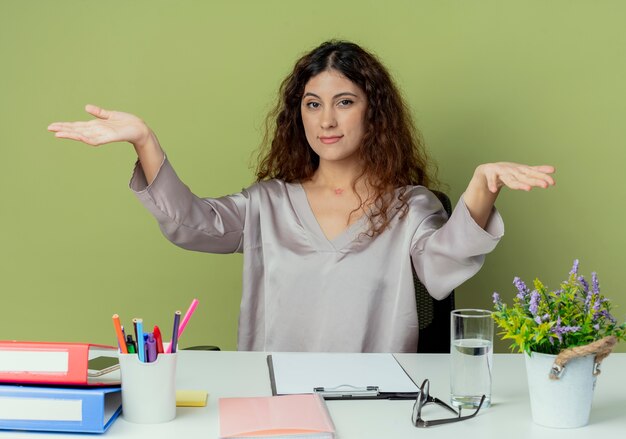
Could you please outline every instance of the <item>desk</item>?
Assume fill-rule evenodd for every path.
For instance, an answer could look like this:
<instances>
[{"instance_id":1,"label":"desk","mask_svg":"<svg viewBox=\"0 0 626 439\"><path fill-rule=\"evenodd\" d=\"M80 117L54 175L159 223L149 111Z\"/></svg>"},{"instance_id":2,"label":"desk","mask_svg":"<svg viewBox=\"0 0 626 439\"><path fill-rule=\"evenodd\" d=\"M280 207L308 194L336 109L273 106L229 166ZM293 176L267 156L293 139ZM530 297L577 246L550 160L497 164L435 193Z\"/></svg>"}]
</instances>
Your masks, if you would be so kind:
<instances>
[{"instance_id":1,"label":"desk","mask_svg":"<svg viewBox=\"0 0 626 439\"><path fill-rule=\"evenodd\" d=\"M622 373L626 368L626 354L613 354L604 361L595 392L590 424L584 428L563 430L546 428L534 424L531 419L523 356L519 354L495 354L492 405L473 419L458 423L425 429L417 429L409 422L413 403L408 401L373 400L351 401L327 401L328 406L337 430L337 439L400 438L446 438L455 437L560 439L619 437L626 431L626 379ZM208 405L202 408L178 408L176 420L165 424L143 425L128 423L121 416L103 436L94 435L54 434L6 431L0 432L0 438L33 439L90 437L107 439L120 438L145 438L149 439L172 438L218 438L219 418L217 403L218 397L257 396L271 395L266 359L266 354L255 352L214 352L180 351L177 373L177 389L206 389L209 393ZM426 377L431 380L431 394L447 400L449 388L448 354L398 354L397 359L418 384Z\"/></svg>"}]
</instances>

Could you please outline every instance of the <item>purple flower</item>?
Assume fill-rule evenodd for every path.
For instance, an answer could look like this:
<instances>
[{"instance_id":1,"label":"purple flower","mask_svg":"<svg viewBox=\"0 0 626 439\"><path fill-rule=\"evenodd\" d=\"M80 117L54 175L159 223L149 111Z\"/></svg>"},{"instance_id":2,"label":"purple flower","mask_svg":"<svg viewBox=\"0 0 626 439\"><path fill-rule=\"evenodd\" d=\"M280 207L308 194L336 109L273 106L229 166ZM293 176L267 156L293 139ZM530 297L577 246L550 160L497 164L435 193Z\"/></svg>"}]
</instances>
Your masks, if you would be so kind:
<instances>
[{"instance_id":1,"label":"purple flower","mask_svg":"<svg viewBox=\"0 0 626 439\"><path fill-rule=\"evenodd\" d=\"M528 289L524 282L518 277L514 277L513 283L517 289L518 291L517 297L521 300L524 300L527 293L528 293Z\"/></svg>"},{"instance_id":2,"label":"purple flower","mask_svg":"<svg viewBox=\"0 0 626 439\"><path fill-rule=\"evenodd\" d=\"M599 312L601 303L601 300L598 298L597 297L594 303L592 308L596 313Z\"/></svg>"},{"instance_id":3,"label":"purple flower","mask_svg":"<svg viewBox=\"0 0 626 439\"><path fill-rule=\"evenodd\" d=\"M577 279L580 284L582 285L583 289L583 290L586 294L584 305L585 312L588 312L593 296L593 292L589 289L589 285L582 275L577 278Z\"/></svg>"},{"instance_id":4,"label":"purple flower","mask_svg":"<svg viewBox=\"0 0 626 439\"><path fill-rule=\"evenodd\" d=\"M562 338L563 334L580 331L581 327L579 326L562 326L560 316L557 318L557 322L556 324L552 329L553 334L556 335L559 340L559 342L562 342Z\"/></svg>"},{"instance_id":5,"label":"purple flower","mask_svg":"<svg viewBox=\"0 0 626 439\"><path fill-rule=\"evenodd\" d=\"M600 329L600 325L599 324L595 324L594 326L593 324L593 328L597 331L601 330Z\"/></svg>"},{"instance_id":6,"label":"purple flower","mask_svg":"<svg viewBox=\"0 0 626 439\"><path fill-rule=\"evenodd\" d=\"M559 328L559 330L562 334L570 332L575 332L580 330L582 328L579 326L563 326Z\"/></svg>"},{"instance_id":7,"label":"purple flower","mask_svg":"<svg viewBox=\"0 0 626 439\"><path fill-rule=\"evenodd\" d=\"M583 276L579 276L577 279L579 282L583 287L584 292L587 293L589 292L589 285L587 281L585 280Z\"/></svg>"},{"instance_id":8,"label":"purple flower","mask_svg":"<svg viewBox=\"0 0 626 439\"><path fill-rule=\"evenodd\" d=\"M529 310L533 316L536 316L538 310L540 295L538 291L534 290L533 290L531 294L530 302L529 306Z\"/></svg>"},{"instance_id":9,"label":"purple flower","mask_svg":"<svg viewBox=\"0 0 626 439\"><path fill-rule=\"evenodd\" d=\"M613 323L616 323L616 319L610 314L608 310L605 309L605 310L600 311L600 315L604 317Z\"/></svg>"},{"instance_id":10,"label":"purple flower","mask_svg":"<svg viewBox=\"0 0 626 439\"><path fill-rule=\"evenodd\" d=\"M494 292L492 296L493 300L493 302L495 305L499 305L501 302L500 295L496 292Z\"/></svg>"},{"instance_id":11,"label":"purple flower","mask_svg":"<svg viewBox=\"0 0 626 439\"><path fill-rule=\"evenodd\" d=\"M592 272L592 283L593 293L595 294L599 294L599 283L598 279L597 274L596 272Z\"/></svg>"},{"instance_id":12,"label":"purple flower","mask_svg":"<svg viewBox=\"0 0 626 439\"><path fill-rule=\"evenodd\" d=\"M537 324L541 324L542 322L542 320L540 316L536 316L534 320Z\"/></svg>"},{"instance_id":13,"label":"purple flower","mask_svg":"<svg viewBox=\"0 0 626 439\"><path fill-rule=\"evenodd\" d=\"M577 259L575 259L573 263L572 270L571 268L570 275L576 275L578 272L579 260Z\"/></svg>"}]
</instances>

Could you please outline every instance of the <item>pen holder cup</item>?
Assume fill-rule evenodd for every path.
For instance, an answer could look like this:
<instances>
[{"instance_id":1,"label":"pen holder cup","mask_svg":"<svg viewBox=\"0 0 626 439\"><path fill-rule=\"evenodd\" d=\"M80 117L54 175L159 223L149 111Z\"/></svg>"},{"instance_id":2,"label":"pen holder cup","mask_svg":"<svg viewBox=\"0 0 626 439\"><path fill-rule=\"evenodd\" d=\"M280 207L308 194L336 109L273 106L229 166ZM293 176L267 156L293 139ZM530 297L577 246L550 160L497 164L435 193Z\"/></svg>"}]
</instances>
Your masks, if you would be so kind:
<instances>
[{"instance_id":1,"label":"pen holder cup","mask_svg":"<svg viewBox=\"0 0 626 439\"><path fill-rule=\"evenodd\" d=\"M177 354L160 354L154 362L149 363L141 362L136 354L124 354L120 353L119 358L122 383L122 410L124 419L129 422L147 424L168 422L174 419L176 415L176 395L175 382Z\"/></svg>"}]
</instances>

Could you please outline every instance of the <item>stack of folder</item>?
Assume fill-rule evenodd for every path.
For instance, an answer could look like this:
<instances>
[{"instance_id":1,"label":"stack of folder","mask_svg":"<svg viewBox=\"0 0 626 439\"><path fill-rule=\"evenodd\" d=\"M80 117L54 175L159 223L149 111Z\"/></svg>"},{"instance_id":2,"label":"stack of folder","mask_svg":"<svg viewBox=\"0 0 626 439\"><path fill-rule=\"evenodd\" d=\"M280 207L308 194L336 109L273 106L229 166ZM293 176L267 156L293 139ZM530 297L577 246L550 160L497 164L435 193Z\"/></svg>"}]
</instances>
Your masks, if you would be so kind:
<instances>
[{"instance_id":1,"label":"stack of folder","mask_svg":"<svg viewBox=\"0 0 626 439\"><path fill-rule=\"evenodd\" d=\"M119 367L98 372L90 371L89 361L101 357L117 357L117 347L77 343L46 343L7 341L0 341L0 429L92 433L104 433L121 412L121 392Z\"/></svg>"}]
</instances>

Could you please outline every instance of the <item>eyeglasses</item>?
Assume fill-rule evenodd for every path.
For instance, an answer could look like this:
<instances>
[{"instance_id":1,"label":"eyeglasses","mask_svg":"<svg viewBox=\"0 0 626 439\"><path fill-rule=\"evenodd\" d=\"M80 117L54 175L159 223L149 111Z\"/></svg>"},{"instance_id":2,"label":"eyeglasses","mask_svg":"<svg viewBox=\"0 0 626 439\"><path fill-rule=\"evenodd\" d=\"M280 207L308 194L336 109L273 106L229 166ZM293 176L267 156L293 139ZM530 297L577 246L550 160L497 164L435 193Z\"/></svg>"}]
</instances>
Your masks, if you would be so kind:
<instances>
[{"instance_id":1,"label":"eyeglasses","mask_svg":"<svg viewBox=\"0 0 626 439\"><path fill-rule=\"evenodd\" d=\"M435 397L430 396L429 391L429 380L425 379L420 387L420 390L413 408L412 419L414 426L421 428L466 420L474 417L480 410L486 397L485 395L482 396L479 404L474 413L464 416L461 415L461 407L458 411L441 400ZM449 418L432 420L424 420L421 416L422 408L429 403L434 403L442 407L455 414L457 416Z\"/></svg>"}]
</instances>

